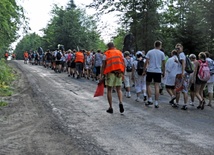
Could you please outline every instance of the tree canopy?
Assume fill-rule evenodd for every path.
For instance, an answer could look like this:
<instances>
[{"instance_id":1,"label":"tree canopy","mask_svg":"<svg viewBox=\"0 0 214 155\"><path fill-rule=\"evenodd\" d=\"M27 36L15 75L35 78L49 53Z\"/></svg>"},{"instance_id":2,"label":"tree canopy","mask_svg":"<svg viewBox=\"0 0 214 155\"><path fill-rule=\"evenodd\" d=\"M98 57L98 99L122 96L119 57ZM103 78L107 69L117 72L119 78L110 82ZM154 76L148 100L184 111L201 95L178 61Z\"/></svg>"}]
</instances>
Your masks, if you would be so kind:
<instances>
[{"instance_id":1,"label":"tree canopy","mask_svg":"<svg viewBox=\"0 0 214 155\"><path fill-rule=\"evenodd\" d=\"M0 54L4 53L4 51L8 49L9 45L16 40L18 36L17 32L19 29L20 25L25 18L24 16L23 9L22 7L17 5L16 0L1 0L0 3L0 42Z\"/></svg>"}]
</instances>

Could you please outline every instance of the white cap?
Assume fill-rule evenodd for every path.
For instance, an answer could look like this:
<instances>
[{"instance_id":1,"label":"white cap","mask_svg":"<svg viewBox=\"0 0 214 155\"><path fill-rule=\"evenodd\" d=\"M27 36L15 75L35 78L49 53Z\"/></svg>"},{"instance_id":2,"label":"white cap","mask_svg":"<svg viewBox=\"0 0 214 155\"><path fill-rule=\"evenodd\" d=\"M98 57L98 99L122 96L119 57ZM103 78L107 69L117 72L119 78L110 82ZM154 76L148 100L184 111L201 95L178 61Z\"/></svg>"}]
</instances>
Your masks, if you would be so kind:
<instances>
[{"instance_id":1,"label":"white cap","mask_svg":"<svg viewBox=\"0 0 214 155\"><path fill-rule=\"evenodd\" d=\"M137 50L136 55L141 54L143 57L143 55L142 51L138 51Z\"/></svg>"}]
</instances>

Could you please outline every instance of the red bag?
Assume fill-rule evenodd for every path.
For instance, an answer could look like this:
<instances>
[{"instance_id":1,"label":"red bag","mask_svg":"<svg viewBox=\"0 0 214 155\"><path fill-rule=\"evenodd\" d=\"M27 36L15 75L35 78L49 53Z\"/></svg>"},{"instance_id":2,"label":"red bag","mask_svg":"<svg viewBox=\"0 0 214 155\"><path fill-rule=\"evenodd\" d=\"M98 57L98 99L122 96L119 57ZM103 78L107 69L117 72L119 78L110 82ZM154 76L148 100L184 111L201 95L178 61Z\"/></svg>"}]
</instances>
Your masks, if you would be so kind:
<instances>
[{"instance_id":1,"label":"red bag","mask_svg":"<svg viewBox=\"0 0 214 155\"><path fill-rule=\"evenodd\" d=\"M98 84L96 90L94 94L94 97L103 96L104 94L104 80L99 83Z\"/></svg>"}]
</instances>

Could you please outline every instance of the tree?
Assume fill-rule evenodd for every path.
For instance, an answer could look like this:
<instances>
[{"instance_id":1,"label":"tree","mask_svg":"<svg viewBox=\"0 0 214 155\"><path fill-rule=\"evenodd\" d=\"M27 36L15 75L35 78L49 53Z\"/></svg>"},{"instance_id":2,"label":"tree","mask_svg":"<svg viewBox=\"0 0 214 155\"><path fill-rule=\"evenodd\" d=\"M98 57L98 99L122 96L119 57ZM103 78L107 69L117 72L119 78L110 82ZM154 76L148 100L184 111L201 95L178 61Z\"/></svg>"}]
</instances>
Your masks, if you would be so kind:
<instances>
[{"instance_id":1,"label":"tree","mask_svg":"<svg viewBox=\"0 0 214 155\"><path fill-rule=\"evenodd\" d=\"M116 12L120 12L120 15L121 19L120 19L122 27L126 32L127 33L131 32L134 36L136 41L135 44L135 51L139 50L140 49L148 50L153 47L153 44L155 40L160 38L160 37L157 32L159 28L159 21L158 19L159 15L157 11L157 8L162 4L160 0L155 1L151 0L130 0L120 1L106 0L102 1L98 0L94 0L89 6L89 7L93 7L97 9L101 14L103 13Z\"/></svg>"},{"instance_id":2,"label":"tree","mask_svg":"<svg viewBox=\"0 0 214 155\"><path fill-rule=\"evenodd\" d=\"M17 32L21 23L22 23L21 20L24 19L25 19L24 16L23 10L21 6L18 6L15 0L1 0L0 3L0 24L0 49L3 54L2 48L3 50L8 49L8 48L11 43L15 41L15 40L18 36Z\"/></svg>"},{"instance_id":3,"label":"tree","mask_svg":"<svg viewBox=\"0 0 214 155\"><path fill-rule=\"evenodd\" d=\"M24 51L35 51L39 48L37 47L40 47L42 43L42 37L41 37L35 33L31 33L33 34L29 34L23 37L23 39L19 41L14 51L15 55L16 53L16 58L19 59L23 59L23 55Z\"/></svg>"},{"instance_id":4,"label":"tree","mask_svg":"<svg viewBox=\"0 0 214 155\"><path fill-rule=\"evenodd\" d=\"M52 11L53 17L46 28L44 30L44 44L45 48L55 49L58 44L63 44L66 50L67 49L75 49L78 47L82 49L92 49L97 48L100 43L100 36L97 31L96 23L91 16L86 16L86 15L85 11L77 8L75 8L71 1L68 5L67 9L64 9L60 7L56 6L54 7Z\"/></svg>"}]
</instances>

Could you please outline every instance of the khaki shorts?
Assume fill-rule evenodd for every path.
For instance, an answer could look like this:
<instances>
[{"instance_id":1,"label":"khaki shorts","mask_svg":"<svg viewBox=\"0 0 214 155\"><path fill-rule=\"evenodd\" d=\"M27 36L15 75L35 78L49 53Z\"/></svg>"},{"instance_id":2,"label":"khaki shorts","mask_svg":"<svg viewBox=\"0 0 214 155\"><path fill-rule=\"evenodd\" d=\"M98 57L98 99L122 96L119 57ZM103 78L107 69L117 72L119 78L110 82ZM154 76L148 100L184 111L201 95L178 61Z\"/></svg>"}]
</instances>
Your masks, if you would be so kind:
<instances>
[{"instance_id":1,"label":"khaki shorts","mask_svg":"<svg viewBox=\"0 0 214 155\"><path fill-rule=\"evenodd\" d=\"M122 84L122 75L118 77L113 73L108 73L106 76L105 85L108 86L112 87L117 86L121 86Z\"/></svg>"}]
</instances>

